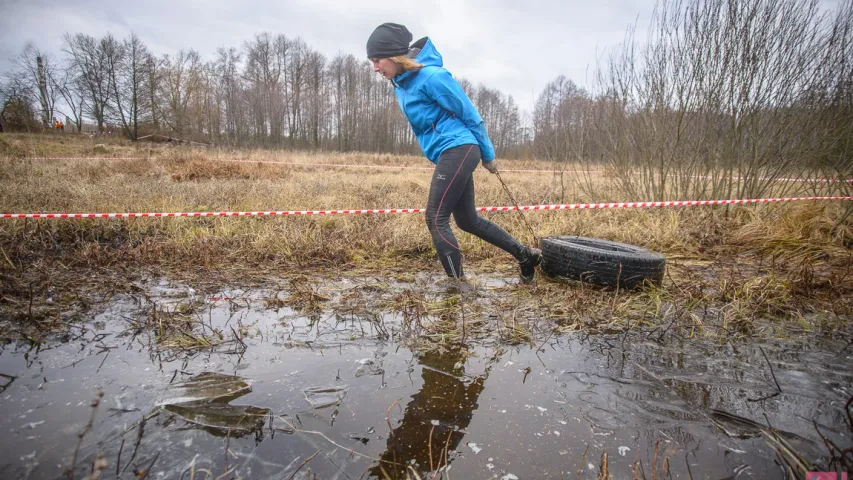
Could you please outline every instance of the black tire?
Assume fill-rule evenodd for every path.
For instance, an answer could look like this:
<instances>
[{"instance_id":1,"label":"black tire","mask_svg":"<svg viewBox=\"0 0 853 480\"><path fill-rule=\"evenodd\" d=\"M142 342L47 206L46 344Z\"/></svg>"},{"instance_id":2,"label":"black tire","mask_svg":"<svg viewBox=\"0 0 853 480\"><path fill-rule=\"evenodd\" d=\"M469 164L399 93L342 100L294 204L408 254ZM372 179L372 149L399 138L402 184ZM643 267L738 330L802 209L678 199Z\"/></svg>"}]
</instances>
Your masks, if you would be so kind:
<instances>
[{"instance_id":1,"label":"black tire","mask_svg":"<svg viewBox=\"0 0 853 480\"><path fill-rule=\"evenodd\" d=\"M542 238L539 243L543 256L541 271L547 276L573 279L604 286L632 289L647 280L653 284L659 285L663 278L666 260L663 255L637 246L593 238L574 236L554 236Z\"/></svg>"}]
</instances>

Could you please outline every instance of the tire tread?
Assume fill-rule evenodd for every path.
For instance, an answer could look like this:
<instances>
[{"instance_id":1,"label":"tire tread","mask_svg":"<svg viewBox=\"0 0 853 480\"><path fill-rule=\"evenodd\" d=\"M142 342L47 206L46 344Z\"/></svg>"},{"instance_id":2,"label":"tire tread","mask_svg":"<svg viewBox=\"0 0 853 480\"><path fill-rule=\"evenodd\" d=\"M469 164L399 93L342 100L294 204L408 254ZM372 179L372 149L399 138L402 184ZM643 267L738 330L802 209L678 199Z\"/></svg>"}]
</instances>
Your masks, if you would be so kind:
<instances>
[{"instance_id":1,"label":"tire tread","mask_svg":"<svg viewBox=\"0 0 853 480\"><path fill-rule=\"evenodd\" d=\"M632 289L648 280L652 283L658 285L662 282L666 260L663 255L637 246L587 237L567 236L543 237L540 242L543 258L541 270L545 275L579 280L601 285Z\"/></svg>"}]
</instances>

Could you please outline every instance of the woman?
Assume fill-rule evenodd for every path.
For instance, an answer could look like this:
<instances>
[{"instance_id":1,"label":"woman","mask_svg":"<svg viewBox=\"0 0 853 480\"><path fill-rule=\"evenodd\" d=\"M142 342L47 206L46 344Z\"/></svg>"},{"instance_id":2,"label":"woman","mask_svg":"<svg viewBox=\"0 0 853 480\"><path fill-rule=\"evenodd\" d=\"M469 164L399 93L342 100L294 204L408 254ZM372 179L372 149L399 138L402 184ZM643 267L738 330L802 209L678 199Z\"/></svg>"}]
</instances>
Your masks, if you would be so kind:
<instances>
[{"instance_id":1,"label":"woman","mask_svg":"<svg viewBox=\"0 0 853 480\"><path fill-rule=\"evenodd\" d=\"M492 173L497 173L494 149L486 131L485 125L476 108L458 83L443 66L442 58L428 38L424 37L410 46L412 35L405 26L393 23L384 23L375 29L367 41L367 56L372 61L374 71L381 74L393 83L399 104L411 126L425 155L436 166L432 179L427 205L426 220L440 261L449 277L464 278L459 247L450 227L449 218L452 213L458 227L508 252L519 261L522 282L533 281L536 266L541 262L541 251L521 244L501 228L478 215L475 209L473 173L479 163Z\"/></svg>"}]
</instances>

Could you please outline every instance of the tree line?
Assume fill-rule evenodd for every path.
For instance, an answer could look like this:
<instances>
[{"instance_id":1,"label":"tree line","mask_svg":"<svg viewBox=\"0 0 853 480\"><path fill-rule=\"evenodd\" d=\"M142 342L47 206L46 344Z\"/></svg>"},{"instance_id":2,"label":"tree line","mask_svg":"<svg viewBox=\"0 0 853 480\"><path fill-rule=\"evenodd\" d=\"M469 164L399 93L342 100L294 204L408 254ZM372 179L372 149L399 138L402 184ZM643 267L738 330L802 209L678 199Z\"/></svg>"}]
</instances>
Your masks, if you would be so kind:
<instances>
[{"instance_id":1,"label":"tree line","mask_svg":"<svg viewBox=\"0 0 853 480\"><path fill-rule=\"evenodd\" d=\"M398 106L390 83L373 72L370 63L351 54L339 54L330 59L301 40L281 34L259 33L241 47L219 48L213 58L205 61L196 50L182 50L173 55L155 56L135 33L121 40L108 33L100 39L79 33L65 35L60 55L53 55L29 44L14 61L14 71L6 73L2 87L3 114L9 129L34 130L50 126L54 118L67 117L78 133L88 123L99 132L115 128L132 141L145 134L157 132L223 145L323 149L346 151L416 152L417 143ZM521 124L519 110L511 96L461 78L460 83L479 108L497 149L506 151L518 144Z\"/></svg>"},{"instance_id":2,"label":"tree line","mask_svg":"<svg viewBox=\"0 0 853 480\"><path fill-rule=\"evenodd\" d=\"M636 41L630 28L622 45L613 49L596 70L592 92L584 90L563 76L549 83L537 98L533 121L535 154L543 158L592 165L609 172L619 191L639 199L754 197L797 190L801 185L794 181L779 182L777 178L808 177L853 178L853 2L840 2L835 10L824 9L818 0L665 0L658 5L645 43ZM851 183L839 182L830 187L840 193L851 195Z\"/></svg>"}]
</instances>

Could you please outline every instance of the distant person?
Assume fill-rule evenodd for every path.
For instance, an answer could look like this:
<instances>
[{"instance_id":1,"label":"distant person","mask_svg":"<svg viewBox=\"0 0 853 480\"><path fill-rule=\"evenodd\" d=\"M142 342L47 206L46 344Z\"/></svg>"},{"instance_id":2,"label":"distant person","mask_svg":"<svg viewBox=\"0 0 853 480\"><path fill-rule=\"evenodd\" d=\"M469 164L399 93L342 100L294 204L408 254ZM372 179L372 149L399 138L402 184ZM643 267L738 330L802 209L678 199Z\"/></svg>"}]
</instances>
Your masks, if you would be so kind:
<instances>
[{"instance_id":1,"label":"distant person","mask_svg":"<svg viewBox=\"0 0 853 480\"><path fill-rule=\"evenodd\" d=\"M473 173L480 162L491 173L497 173L494 148L488 136L484 122L476 108L458 83L443 66L443 59L427 36L410 45L413 36L404 25L385 23L375 29L367 41L366 50L375 72L380 73L393 84L400 107L410 124L423 152L430 161L436 164L427 201L426 221L440 261L449 277L464 279L459 245L450 227L449 217L452 213L458 227L508 252L519 262L522 282L534 280L535 268L541 261L541 250L523 245L498 226L478 215L475 208Z\"/></svg>"}]
</instances>

